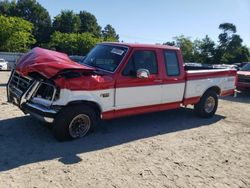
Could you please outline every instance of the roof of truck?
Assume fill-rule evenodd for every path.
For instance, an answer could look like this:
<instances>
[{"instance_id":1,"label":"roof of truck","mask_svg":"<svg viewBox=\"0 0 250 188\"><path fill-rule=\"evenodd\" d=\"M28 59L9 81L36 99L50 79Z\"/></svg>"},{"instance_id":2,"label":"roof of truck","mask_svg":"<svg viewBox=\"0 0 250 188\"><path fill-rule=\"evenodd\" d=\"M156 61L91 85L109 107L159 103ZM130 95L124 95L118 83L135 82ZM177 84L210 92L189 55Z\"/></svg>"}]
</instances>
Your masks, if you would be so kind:
<instances>
[{"instance_id":1,"label":"roof of truck","mask_svg":"<svg viewBox=\"0 0 250 188\"><path fill-rule=\"evenodd\" d=\"M104 42L101 44L111 44L116 45L125 46L133 48L153 48L166 49L175 50L179 50L179 48L172 46L167 45L155 44L147 44L131 43L115 42Z\"/></svg>"}]
</instances>

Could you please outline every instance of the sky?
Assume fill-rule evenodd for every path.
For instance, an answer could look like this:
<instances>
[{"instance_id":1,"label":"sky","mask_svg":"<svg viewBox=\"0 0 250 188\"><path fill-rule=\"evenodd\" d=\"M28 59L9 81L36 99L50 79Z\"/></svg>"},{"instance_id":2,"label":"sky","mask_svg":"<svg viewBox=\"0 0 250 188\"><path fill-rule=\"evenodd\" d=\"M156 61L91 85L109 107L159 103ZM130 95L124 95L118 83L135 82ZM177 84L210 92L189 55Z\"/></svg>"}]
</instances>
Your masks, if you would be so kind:
<instances>
[{"instance_id":1,"label":"sky","mask_svg":"<svg viewBox=\"0 0 250 188\"><path fill-rule=\"evenodd\" d=\"M41 5L47 9L52 18L57 15L63 10L72 10L76 13L82 10L92 13L97 19L99 25L103 27L109 23L113 26L120 37L120 41L136 43L162 43L168 41L172 41L175 36L183 35L187 37L191 37L192 40L204 38L207 35L217 42L219 33L222 31L218 29L219 24L226 22L229 22L235 24L237 28L237 34L239 34L243 40L243 44L244 44L250 47L250 0L37 0Z\"/></svg>"}]
</instances>

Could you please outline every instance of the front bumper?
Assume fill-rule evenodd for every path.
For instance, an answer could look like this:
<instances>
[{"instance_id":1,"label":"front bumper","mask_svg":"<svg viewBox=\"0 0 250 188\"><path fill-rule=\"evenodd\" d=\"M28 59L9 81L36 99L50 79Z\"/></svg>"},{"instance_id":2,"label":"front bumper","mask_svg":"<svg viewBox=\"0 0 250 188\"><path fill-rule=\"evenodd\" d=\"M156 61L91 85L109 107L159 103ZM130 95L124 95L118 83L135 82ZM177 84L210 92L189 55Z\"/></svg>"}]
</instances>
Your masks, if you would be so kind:
<instances>
[{"instance_id":1,"label":"front bumper","mask_svg":"<svg viewBox=\"0 0 250 188\"><path fill-rule=\"evenodd\" d=\"M58 111L44 106L39 104L32 103L26 102L28 103L23 104L21 108L21 110L25 112L26 113L28 113L33 116L42 121L49 123L53 123L55 117Z\"/></svg>"},{"instance_id":2,"label":"front bumper","mask_svg":"<svg viewBox=\"0 0 250 188\"><path fill-rule=\"evenodd\" d=\"M29 114L37 118L38 119L48 123L53 123L54 119L56 115L60 109L59 107L55 108L51 105L45 105L34 102L33 101L32 99L39 87L41 82L37 81L29 81L24 90L24 85L19 86L20 82L25 82L23 77L19 80L16 80L17 78L17 74L13 70L7 85L7 96L8 102L12 103L20 108L25 114ZM15 80L13 81L12 79L16 79ZM13 83L13 82L15 81L14 85Z\"/></svg>"}]
</instances>

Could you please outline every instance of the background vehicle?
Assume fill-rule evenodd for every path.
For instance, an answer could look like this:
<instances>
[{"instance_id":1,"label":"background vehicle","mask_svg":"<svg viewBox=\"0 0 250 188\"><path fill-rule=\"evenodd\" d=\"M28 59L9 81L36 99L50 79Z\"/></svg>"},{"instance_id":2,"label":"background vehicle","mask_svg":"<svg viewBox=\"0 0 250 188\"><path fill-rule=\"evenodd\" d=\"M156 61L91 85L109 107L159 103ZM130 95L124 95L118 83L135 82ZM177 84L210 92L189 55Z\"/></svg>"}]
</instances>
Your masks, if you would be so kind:
<instances>
[{"instance_id":1,"label":"background vehicle","mask_svg":"<svg viewBox=\"0 0 250 188\"><path fill-rule=\"evenodd\" d=\"M246 89L250 90L250 63L248 63L244 65L240 70L240 71L237 72L238 79L237 84L237 89L240 90L246 90Z\"/></svg>"},{"instance_id":2,"label":"background vehicle","mask_svg":"<svg viewBox=\"0 0 250 188\"><path fill-rule=\"evenodd\" d=\"M237 70L239 70L245 65L249 63L250 63L250 62L243 62L239 63L234 63L233 65L237 66Z\"/></svg>"},{"instance_id":3,"label":"background vehicle","mask_svg":"<svg viewBox=\"0 0 250 188\"><path fill-rule=\"evenodd\" d=\"M194 105L195 113L202 117L212 117L216 111L218 103L218 96L228 95L234 93L236 78L236 70L228 69L206 69L203 67L184 66L181 52L179 48L163 45L151 45L116 43L102 43L93 48L80 64L74 62L65 54L39 48L35 48L21 58L12 73L7 86L8 101L18 105L21 110L49 123L53 123L53 130L57 139L62 140L81 137L85 135L100 119L108 119L144 113L178 108L182 105Z\"/></svg>"},{"instance_id":4,"label":"background vehicle","mask_svg":"<svg viewBox=\"0 0 250 188\"><path fill-rule=\"evenodd\" d=\"M7 66L8 64L7 68L8 70L12 70L14 67L15 69L15 65L18 60L24 53L10 52L0 52L0 59L4 59L7 63L8 61Z\"/></svg>"},{"instance_id":5,"label":"background vehicle","mask_svg":"<svg viewBox=\"0 0 250 188\"><path fill-rule=\"evenodd\" d=\"M0 59L0 70L8 70L8 62L1 58Z\"/></svg>"}]
</instances>

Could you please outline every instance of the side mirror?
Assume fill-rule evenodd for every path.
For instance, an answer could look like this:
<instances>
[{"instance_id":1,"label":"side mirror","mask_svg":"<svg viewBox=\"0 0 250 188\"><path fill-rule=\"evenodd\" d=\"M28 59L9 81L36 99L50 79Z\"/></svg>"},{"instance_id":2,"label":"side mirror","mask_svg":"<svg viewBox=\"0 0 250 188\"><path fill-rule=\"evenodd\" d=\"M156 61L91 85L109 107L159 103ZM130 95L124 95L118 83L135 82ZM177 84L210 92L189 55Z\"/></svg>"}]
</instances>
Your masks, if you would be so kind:
<instances>
[{"instance_id":1,"label":"side mirror","mask_svg":"<svg viewBox=\"0 0 250 188\"><path fill-rule=\"evenodd\" d=\"M145 69L138 69L136 73L138 79L139 78L149 78L150 73L149 70Z\"/></svg>"}]
</instances>

